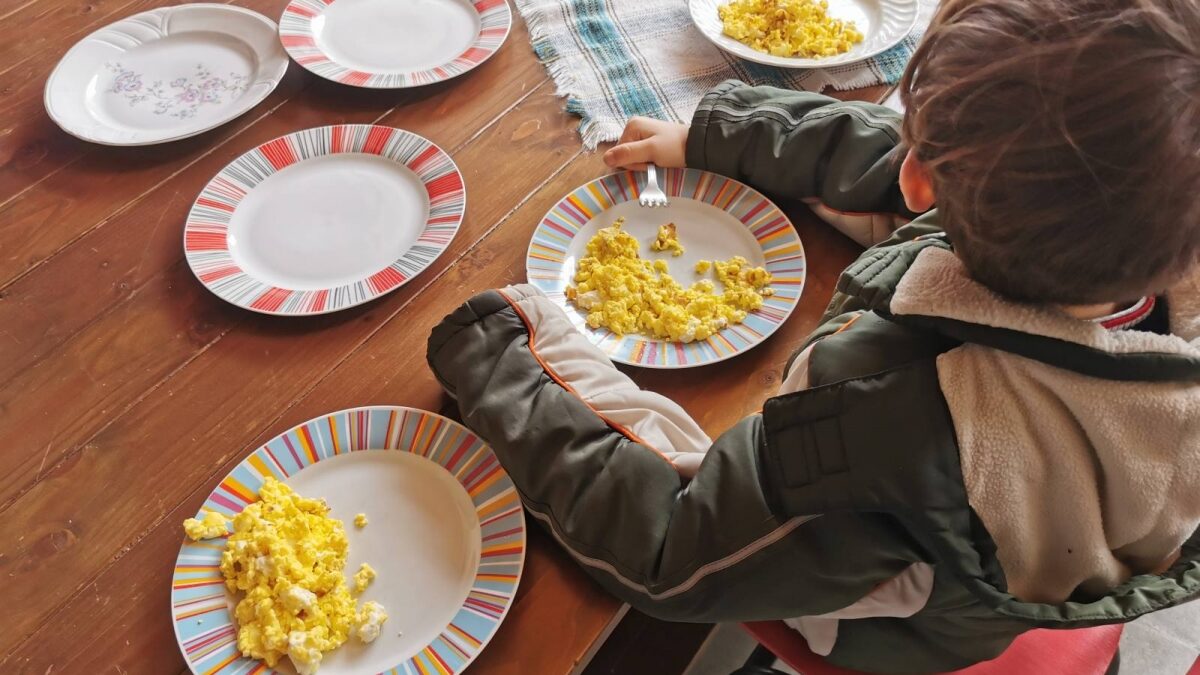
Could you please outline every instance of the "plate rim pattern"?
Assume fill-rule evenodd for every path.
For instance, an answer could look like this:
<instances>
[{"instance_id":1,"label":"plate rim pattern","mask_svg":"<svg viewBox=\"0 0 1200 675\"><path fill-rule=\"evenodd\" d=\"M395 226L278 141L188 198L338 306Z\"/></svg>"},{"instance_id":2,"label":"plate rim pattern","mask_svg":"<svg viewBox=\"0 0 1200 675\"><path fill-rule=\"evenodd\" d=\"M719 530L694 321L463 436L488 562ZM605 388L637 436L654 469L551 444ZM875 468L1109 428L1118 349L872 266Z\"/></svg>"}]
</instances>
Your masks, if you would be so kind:
<instances>
[{"instance_id":1,"label":"plate rim pattern","mask_svg":"<svg viewBox=\"0 0 1200 675\"><path fill-rule=\"evenodd\" d=\"M409 452L439 464L457 479L475 506L480 522L481 548L474 583L452 621L423 649L385 672L400 675L435 673L458 675L486 648L511 608L523 571L527 545L527 526L518 492L487 444L466 427L439 414L404 406L362 406L322 415L288 429L252 452L220 481L197 513L197 518L212 510L232 517L254 500L266 475L284 479L319 461L355 452ZM172 573L171 614L176 640L191 672L211 675L275 672L259 662L241 655L236 649L237 631L227 606L224 582L218 568L224 538L197 542L184 540ZM210 619L198 624L196 616Z\"/></svg>"},{"instance_id":2,"label":"plate rim pattern","mask_svg":"<svg viewBox=\"0 0 1200 675\"><path fill-rule=\"evenodd\" d=\"M462 53L448 62L425 70L400 73L375 73L362 71L344 66L331 59L318 45L312 26L313 21L337 0L291 0L285 8L279 20L279 40L287 52L300 66L320 77L354 87L382 89L398 89L422 86L451 79L470 71L492 57L505 42L511 30L512 13L506 0L466 0L479 15L480 27L475 39Z\"/></svg>"},{"instance_id":3,"label":"plate rim pattern","mask_svg":"<svg viewBox=\"0 0 1200 675\"><path fill-rule=\"evenodd\" d=\"M640 188L637 173L625 171L596 178L568 193L548 211L535 228L526 255L526 278L565 311L572 324L613 361L646 368L673 369L700 366L727 360L743 353L767 340L792 313L802 295L808 266L802 242L792 222L781 209L761 193L740 181L699 169L660 168L660 185L669 197L695 199L729 213L742 222L762 247L767 269L773 273L776 294L765 299L763 308L749 314L745 323L727 327L705 340L686 343L665 341L640 335L617 336L606 329L593 329L586 324L585 316L567 301L564 290L568 280L563 269L567 250L574 237L592 218L618 204L638 199Z\"/></svg>"},{"instance_id":4,"label":"plate rim pattern","mask_svg":"<svg viewBox=\"0 0 1200 675\"><path fill-rule=\"evenodd\" d=\"M426 270L449 247L463 220L466 204L466 190L463 175L451 157L438 145L415 133L392 127L369 124L344 124L311 128L286 134L247 151L218 172L199 193L185 221L183 247L190 269L203 286L227 302L249 310L270 315L305 316L335 312L369 302L396 289ZM313 290L284 289L251 276L236 263L228 244L229 227L238 205L253 188L277 172L312 158L342 153L362 153L385 157L407 167L424 183L429 200L429 210L424 228L413 245L389 265L343 286Z\"/></svg>"}]
</instances>

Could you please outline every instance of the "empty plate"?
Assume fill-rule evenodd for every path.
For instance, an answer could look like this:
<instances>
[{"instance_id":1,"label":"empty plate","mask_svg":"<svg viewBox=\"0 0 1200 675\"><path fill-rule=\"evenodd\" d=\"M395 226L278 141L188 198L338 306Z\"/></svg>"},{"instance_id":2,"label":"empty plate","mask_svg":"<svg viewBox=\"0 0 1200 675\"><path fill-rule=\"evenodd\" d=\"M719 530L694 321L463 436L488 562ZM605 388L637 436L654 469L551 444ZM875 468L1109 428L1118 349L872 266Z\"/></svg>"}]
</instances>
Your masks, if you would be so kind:
<instances>
[{"instance_id":1,"label":"empty plate","mask_svg":"<svg viewBox=\"0 0 1200 675\"><path fill-rule=\"evenodd\" d=\"M68 51L49 77L45 89L45 106L51 118L65 131L84 140L109 145L143 145L175 140L199 134L232 120L262 101L280 83L289 61L275 38L276 23L253 11L222 4L188 4L149 11L115 22L87 36Z\"/></svg>"},{"instance_id":2,"label":"empty plate","mask_svg":"<svg viewBox=\"0 0 1200 675\"><path fill-rule=\"evenodd\" d=\"M918 0L828 0L828 13L832 18L852 21L864 39L851 47L848 52L833 56L818 58L800 58L776 56L757 50L724 34L722 22L718 15L718 7L728 4L730 0L689 0L689 8L693 21L705 37L721 49L735 56L758 63L785 68L824 68L854 63L877 55L897 45L911 32L918 19Z\"/></svg>"},{"instance_id":3,"label":"empty plate","mask_svg":"<svg viewBox=\"0 0 1200 675\"><path fill-rule=\"evenodd\" d=\"M291 0L280 19L280 38L284 47L301 66L324 78L354 86L370 88L404 88L429 84L453 78L472 69L492 56L504 41L510 29L511 13L505 0L404 0Z\"/></svg>"},{"instance_id":4,"label":"empty plate","mask_svg":"<svg viewBox=\"0 0 1200 675\"><path fill-rule=\"evenodd\" d=\"M270 141L240 156L213 178L196 199L185 226L184 244L187 261L202 284L224 300L253 311L281 315L323 314L362 304L398 288L427 267L447 248L457 231L465 210L465 191L462 177L452 158L431 142L407 131L375 125L338 125L301 131Z\"/></svg>"}]
</instances>

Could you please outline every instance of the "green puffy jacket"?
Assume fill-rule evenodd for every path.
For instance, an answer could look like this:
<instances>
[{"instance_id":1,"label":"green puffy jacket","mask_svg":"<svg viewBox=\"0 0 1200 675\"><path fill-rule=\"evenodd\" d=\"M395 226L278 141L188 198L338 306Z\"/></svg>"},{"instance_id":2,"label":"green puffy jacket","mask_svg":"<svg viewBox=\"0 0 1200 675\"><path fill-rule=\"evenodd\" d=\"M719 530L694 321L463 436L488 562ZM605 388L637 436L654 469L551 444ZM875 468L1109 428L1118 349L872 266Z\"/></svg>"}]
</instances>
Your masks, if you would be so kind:
<instances>
[{"instance_id":1,"label":"green puffy jacket","mask_svg":"<svg viewBox=\"0 0 1200 675\"><path fill-rule=\"evenodd\" d=\"M898 116L886 108L728 82L708 95L697 110L686 148L688 165L734 177L775 195L803 199L850 235L874 246L843 274L826 318L788 368L781 393L713 442L674 402L638 388L572 327L562 311L530 285L480 293L447 317L430 336L428 360L441 383L457 399L465 423L489 441L519 490L528 510L606 589L644 612L674 620L706 622L785 619L833 663L865 671L907 673L952 670L995 657L1022 631L1120 622L1197 597L1200 584L1200 273L1159 298L1148 298L1106 323L1076 320L1049 308L1008 302L970 279L938 226L935 210L892 232L907 216L896 184Z\"/></svg>"}]
</instances>

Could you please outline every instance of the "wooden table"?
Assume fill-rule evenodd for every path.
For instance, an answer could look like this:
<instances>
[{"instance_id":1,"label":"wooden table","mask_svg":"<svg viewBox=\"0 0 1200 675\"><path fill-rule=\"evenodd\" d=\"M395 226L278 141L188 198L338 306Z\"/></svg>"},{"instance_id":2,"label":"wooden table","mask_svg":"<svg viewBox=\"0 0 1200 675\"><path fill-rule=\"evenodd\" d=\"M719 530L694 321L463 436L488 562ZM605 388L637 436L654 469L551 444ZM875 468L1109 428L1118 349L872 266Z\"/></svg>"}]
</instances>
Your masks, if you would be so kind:
<instances>
[{"instance_id":1,"label":"wooden table","mask_svg":"<svg viewBox=\"0 0 1200 675\"><path fill-rule=\"evenodd\" d=\"M186 673L169 618L169 582L184 519L194 514L213 486L252 449L289 427L326 412L366 404L395 404L442 411L449 405L424 363L426 335L440 318L476 291L523 281L523 254L535 223L558 198L605 171L598 155L584 152L571 117L529 47L529 35L518 17L506 46L484 66L452 82L404 92L361 91L320 80L293 64L280 87L251 113L199 138L145 148L108 148L77 141L55 127L42 108L42 86L57 60L75 40L107 22L170 2L163 0L10 0L0 5L0 28L12 38L0 46L0 292L0 673ZM470 188L466 218L450 249L419 277L381 300L328 317L273 319L233 308L201 288L182 259L181 228L191 202L210 177L245 150L290 131L331 123L376 123L404 128L434 140L454 156ZM513 610L472 673L563 675L582 661L621 610L534 527L525 575ZM677 399L713 435L760 406L779 384L784 358L813 327L841 270L857 249L800 207L791 209L809 255L810 274L799 310L769 343L733 361L682 372L634 371L639 383ZM277 18L287 0L238 0L238 4ZM867 90L855 97L874 98L882 92Z\"/></svg>"}]
</instances>

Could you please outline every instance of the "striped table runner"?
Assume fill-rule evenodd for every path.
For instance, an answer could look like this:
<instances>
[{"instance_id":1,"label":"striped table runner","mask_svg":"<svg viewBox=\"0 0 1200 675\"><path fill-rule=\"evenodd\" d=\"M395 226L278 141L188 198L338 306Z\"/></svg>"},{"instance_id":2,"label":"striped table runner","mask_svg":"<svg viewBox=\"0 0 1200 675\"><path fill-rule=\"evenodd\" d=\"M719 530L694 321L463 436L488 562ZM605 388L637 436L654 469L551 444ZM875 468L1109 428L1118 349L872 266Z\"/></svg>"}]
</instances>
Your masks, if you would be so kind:
<instances>
[{"instance_id":1,"label":"striped table runner","mask_svg":"<svg viewBox=\"0 0 1200 675\"><path fill-rule=\"evenodd\" d=\"M917 30L893 49L865 62L823 70L782 70L750 63L728 55L713 45L691 23L686 0L514 0L530 29L534 50L550 72L561 95L568 97L567 110L582 117L580 130L585 146L590 149L602 142L616 140L629 117L640 115L687 123L705 92L725 79L735 78L746 82L813 91L829 88L844 90L897 82L920 36L936 8L937 0L921 0Z\"/></svg>"}]
</instances>

